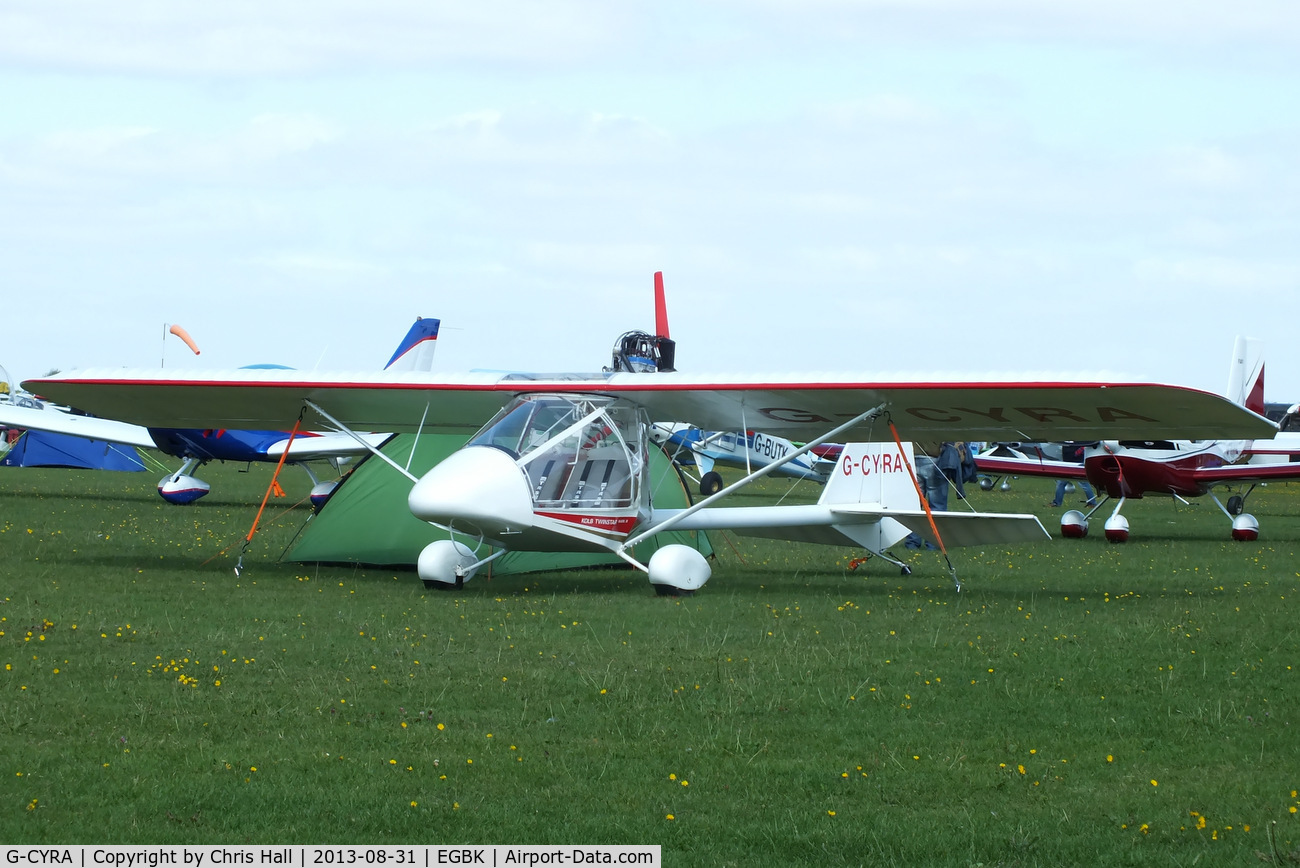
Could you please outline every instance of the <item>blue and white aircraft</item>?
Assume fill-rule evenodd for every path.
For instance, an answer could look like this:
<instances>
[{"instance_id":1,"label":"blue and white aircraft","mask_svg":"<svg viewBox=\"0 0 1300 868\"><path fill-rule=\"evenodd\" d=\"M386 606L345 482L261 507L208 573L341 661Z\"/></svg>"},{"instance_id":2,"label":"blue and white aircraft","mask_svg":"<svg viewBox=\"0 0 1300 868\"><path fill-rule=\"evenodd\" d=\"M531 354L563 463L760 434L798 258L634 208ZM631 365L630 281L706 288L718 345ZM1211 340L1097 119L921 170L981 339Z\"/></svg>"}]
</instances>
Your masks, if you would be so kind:
<instances>
[{"instance_id":1,"label":"blue and white aircraft","mask_svg":"<svg viewBox=\"0 0 1300 868\"><path fill-rule=\"evenodd\" d=\"M840 444L827 444L783 462L786 457L795 453L799 447L789 440L755 431L707 432L682 423L659 423L652 426L651 438L661 445L679 466L692 464L698 469L701 494L708 496L722 489L723 479L714 469L715 465L735 467L748 471L776 463L781 465L772 475L812 480L822 484L826 483L839 458Z\"/></svg>"},{"instance_id":2,"label":"blue and white aircraft","mask_svg":"<svg viewBox=\"0 0 1300 868\"><path fill-rule=\"evenodd\" d=\"M329 432L297 432L258 430L148 428L120 421L68 412L31 401L28 406L0 402L0 425L79 436L124 446L154 449L183 460L181 468L159 481L158 492L169 504L191 504L210 492L210 484L190 474L208 461L257 462L285 462L301 466L313 480L312 503L321 505L337 484L336 480L319 480L306 461L327 461L337 469L340 460L362 455L383 443L390 435ZM432 367L440 320L417 318L383 370L390 372L415 371L428 372ZM284 371L289 369L275 365L254 365L242 370Z\"/></svg>"}]
</instances>

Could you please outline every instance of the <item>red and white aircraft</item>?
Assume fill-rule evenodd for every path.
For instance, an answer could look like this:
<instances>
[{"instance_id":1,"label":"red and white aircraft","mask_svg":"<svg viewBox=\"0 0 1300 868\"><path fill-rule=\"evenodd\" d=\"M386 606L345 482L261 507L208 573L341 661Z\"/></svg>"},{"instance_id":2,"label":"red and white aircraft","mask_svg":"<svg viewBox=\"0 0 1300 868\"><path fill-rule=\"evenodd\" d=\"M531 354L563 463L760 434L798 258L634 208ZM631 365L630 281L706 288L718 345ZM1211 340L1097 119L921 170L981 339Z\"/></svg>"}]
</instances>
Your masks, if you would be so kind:
<instances>
[{"instance_id":1,"label":"red and white aircraft","mask_svg":"<svg viewBox=\"0 0 1300 868\"><path fill-rule=\"evenodd\" d=\"M636 543L669 528L727 528L779 538L863 547L879 555L911 530L942 544L1005 542L1046 537L1034 516L935 513L904 487L913 484L908 439L1117 439L1141 436L1266 436L1276 429L1270 421L1215 394L1175 386L1037 377L956 382L884 376L822 376L722 377L681 373L612 371L599 374L437 374L425 372L332 375L281 370L170 373L106 370L64 373L27 382L27 388L85 410L148 425L177 427L284 428L302 418L307 425L343 431L475 431L466 446L418 479L376 451L414 483L408 501L414 515L449 533L423 550L417 568L425 584L457 587L503 551L611 551L645 572L658 591L694 591L710 578L709 564L693 547L664 545L644 564L634 554ZM885 425L899 433L892 444L846 447L819 503L797 507L713 508L719 499L780 465L770 464L686 510L663 510L652 504L646 478L651 419L687 421L705 430L734 430L750 425L806 444L793 457L832 439L885 440ZM478 541L473 547L451 539L452 530Z\"/></svg>"},{"instance_id":2,"label":"red and white aircraft","mask_svg":"<svg viewBox=\"0 0 1300 868\"><path fill-rule=\"evenodd\" d=\"M1232 522L1231 538L1246 541L1258 539L1259 524L1255 517L1243 511L1244 501L1258 483L1300 479L1300 433L1283 432L1270 439L1244 440L1150 440L1106 439L1084 448L1082 463L1047 459L1031 451L1000 445L975 458L977 467L983 473L1085 480L1106 497L1089 511L1068 510L1061 519L1062 536L1080 538L1087 535L1089 518L1110 499L1119 500L1105 524L1105 535L1111 542L1125 542L1129 534L1129 523L1120 511L1127 500L1149 496L1168 496L1180 499L1208 495ZM1264 365L1259 341L1238 337L1234 350L1227 397L1252 412L1263 414ZM1249 485L1244 494L1234 494L1223 504L1212 489L1228 485Z\"/></svg>"}]
</instances>

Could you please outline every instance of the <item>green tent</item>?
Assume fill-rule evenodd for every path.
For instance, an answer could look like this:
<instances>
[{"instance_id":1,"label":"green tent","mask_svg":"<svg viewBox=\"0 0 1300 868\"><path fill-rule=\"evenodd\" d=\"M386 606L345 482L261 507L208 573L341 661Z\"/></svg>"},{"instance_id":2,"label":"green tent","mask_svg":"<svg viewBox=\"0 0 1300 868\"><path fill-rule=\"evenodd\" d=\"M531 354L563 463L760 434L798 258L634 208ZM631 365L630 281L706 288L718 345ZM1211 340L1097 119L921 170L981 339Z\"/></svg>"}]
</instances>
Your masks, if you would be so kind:
<instances>
[{"instance_id":1,"label":"green tent","mask_svg":"<svg viewBox=\"0 0 1300 868\"><path fill-rule=\"evenodd\" d=\"M412 516L406 502L412 483L386 463L368 456L343 480L320 512L310 518L286 557L289 561L414 566L423 547L446 533ZM464 434L395 434L381 448L382 453L419 476L465 444ZM510 552L490 564L492 575L543 572L601 565L626 565L622 559L608 553ZM669 509L689 506L689 496L679 474L666 455L656 447L650 449L650 477L655 504ZM690 545L709 557L713 551L706 533L668 531L639 544L633 553L644 563L661 544L676 543Z\"/></svg>"}]
</instances>

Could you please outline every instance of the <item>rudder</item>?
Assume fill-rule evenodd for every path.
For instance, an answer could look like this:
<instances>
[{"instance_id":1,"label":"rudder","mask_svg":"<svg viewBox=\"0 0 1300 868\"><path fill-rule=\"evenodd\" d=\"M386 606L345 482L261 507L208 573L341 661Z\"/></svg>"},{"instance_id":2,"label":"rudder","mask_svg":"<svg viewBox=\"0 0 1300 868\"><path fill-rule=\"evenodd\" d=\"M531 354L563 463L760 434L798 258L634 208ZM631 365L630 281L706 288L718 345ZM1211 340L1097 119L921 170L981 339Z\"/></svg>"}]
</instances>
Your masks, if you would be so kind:
<instances>
[{"instance_id":1,"label":"rudder","mask_svg":"<svg viewBox=\"0 0 1300 868\"><path fill-rule=\"evenodd\" d=\"M431 371L440 323L439 319L417 318L387 364L384 369L391 371Z\"/></svg>"},{"instance_id":2,"label":"rudder","mask_svg":"<svg viewBox=\"0 0 1300 868\"><path fill-rule=\"evenodd\" d=\"M1261 339L1238 336L1235 341L1230 370L1229 382L1226 397L1245 408L1261 415L1265 413L1264 390L1264 357Z\"/></svg>"},{"instance_id":3,"label":"rudder","mask_svg":"<svg viewBox=\"0 0 1300 868\"><path fill-rule=\"evenodd\" d=\"M846 443L818 502L823 505L866 504L878 504L885 509L921 510L920 498L909 467L915 468L912 442L904 442L900 445L892 442Z\"/></svg>"}]
</instances>

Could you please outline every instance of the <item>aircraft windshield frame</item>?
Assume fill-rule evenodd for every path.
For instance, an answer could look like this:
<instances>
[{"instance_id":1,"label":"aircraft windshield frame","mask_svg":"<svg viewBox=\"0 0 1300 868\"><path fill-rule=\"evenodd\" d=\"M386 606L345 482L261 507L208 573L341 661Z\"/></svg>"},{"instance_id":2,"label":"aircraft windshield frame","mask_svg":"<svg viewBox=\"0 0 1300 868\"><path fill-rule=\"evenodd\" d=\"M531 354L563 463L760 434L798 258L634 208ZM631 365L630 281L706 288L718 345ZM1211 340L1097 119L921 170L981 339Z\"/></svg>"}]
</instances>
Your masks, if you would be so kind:
<instances>
[{"instance_id":1,"label":"aircraft windshield frame","mask_svg":"<svg viewBox=\"0 0 1300 868\"><path fill-rule=\"evenodd\" d=\"M527 395L515 399L468 442L466 446L487 446L507 451L530 478L535 508L591 511L635 507L642 498L641 472L647 461L648 420L643 409L630 402L609 396Z\"/></svg>"}]
</instances>

